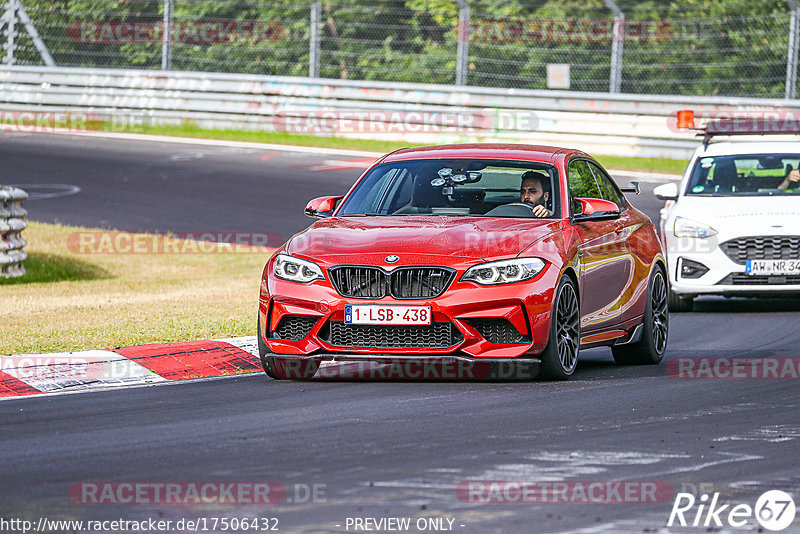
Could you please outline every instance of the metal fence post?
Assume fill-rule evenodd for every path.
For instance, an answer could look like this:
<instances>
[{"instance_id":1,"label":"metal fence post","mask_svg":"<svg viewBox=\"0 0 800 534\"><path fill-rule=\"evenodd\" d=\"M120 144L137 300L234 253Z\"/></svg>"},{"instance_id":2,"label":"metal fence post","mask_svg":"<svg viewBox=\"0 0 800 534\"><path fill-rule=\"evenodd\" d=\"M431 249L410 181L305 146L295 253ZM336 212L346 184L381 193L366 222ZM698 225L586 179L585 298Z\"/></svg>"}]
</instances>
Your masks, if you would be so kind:
<instances>
[{"instance_id":1,"label":"metal fence post","mask_svg":"<svg viewBox=\"0 0 800 534\"><path fill-rule=\"evenodd\" d=\"M15 64L16 41L17 34L16 29L17 16L16 13L16 5L18 0L8 0L3 18L6 25L7 40L6 45L6 55L5 60L6 64L10 66Z\"/></svg>"},{"instance_id":2,"label":"metal fence post","mask_svg":"<svg viewBox=\"0 0 800 534\"><path fill-rule=\"evenodd\" d=\"M787 58L786 78L785 89L785 98L790 99L795 99L796 84L798 61L798 41L800 30L800 7L795 0L785 0L791 10L789 40Z\"/></svg>"},{"instance_id":3,"label":"metal fence post","mask_svg":"<svg viewBox=\"0 0 800 534\"><path fill-rule=\"evenodd\" d=\"M172 61L172 39L173 7L173 0L164 0L163 30L162 41L162 70L170 70Z\"/></svg>"},{"instance_id":4,"label":"metal fence post","mask_svg":"<svg viewBox=\"0 0 800 534\"><path fill-rule=\"evenodd\" d=\"M23 25L24 25L35 46L39 52L45 64L52 67L56 65L48 49L34 25L27 12L25 7L21 2L21 0L16 0L16 12Z\"/></svg>"},{"instance_id":5,"label":"metal fence post","mask_svg":"<svg viewBox=\"0 0 800 534\"><path fill-rule=\"evenodd\" d=\"M321 13L321 0L312 0L311 4L310 23L309 46L309 77L314 78L319 78L319 40Z\"/></svg>"},{"instance_id":6,"label":"metal fence post","mask_svg":"<svg viewBox=\"0 0 800 534\"><path fill-rule=\"evenodd\" d=\"M459 21L457 34L458 36L457 55L456 78L456 85L462 86L467 84L467 79L470 27L470 8L466 0L456 0L459 10Z\"/></svg>"},{"instance_id":7,"label":"metal fence post","mask_svg":"<svg viewBox=\"0 0 800 534\"><path fill-rule=\"evenodd\" d=\"M625 34L625 16L614 0L603 0L606 6L611 10L614 15L612 42L609 88L609 93L619 93L621 88L621 75L623 60L623 49Z\"/></svg>"}]
</instances>

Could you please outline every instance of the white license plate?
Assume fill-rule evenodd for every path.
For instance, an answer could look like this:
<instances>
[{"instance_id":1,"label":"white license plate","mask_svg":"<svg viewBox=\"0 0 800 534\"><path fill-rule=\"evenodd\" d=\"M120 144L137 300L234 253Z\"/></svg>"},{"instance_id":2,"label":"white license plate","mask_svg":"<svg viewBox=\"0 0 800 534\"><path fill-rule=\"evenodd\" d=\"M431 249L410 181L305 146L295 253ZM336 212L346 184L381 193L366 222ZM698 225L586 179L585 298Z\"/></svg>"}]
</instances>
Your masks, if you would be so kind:
<instances>
[{"instance_id":1,"label":"white license plate","mask_svg":"<svg viewBox=\"0 0 800 534\"><path fill-rule=\"evenodd\" d=\"M746 273L753 275L789 275L800 274L800 259L790 259L786 260L746 260Z\"/></svg>"},{"instance_id":2,"label":"white license plate","mask_svg":"<svg viewBox=\"0 0 800 534\"><path fill-rule=\"evenodd\" d=\"M345 323L350 324L366 324L405 325L413 324L426 325L431 324L431 318L432 314L430 306L393 306L371 305L347 305L345 308Z\"/></svg>"}]
</instances>

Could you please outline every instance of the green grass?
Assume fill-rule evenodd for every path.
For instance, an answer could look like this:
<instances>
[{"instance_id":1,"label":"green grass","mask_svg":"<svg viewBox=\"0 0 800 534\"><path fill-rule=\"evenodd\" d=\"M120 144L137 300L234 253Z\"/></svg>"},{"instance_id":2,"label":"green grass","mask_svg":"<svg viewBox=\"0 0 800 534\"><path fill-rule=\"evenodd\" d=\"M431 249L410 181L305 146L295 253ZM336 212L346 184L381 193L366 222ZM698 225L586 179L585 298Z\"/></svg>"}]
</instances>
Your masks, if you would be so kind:
<instances>
[{"instance_id":1,"label":"green grass","mask_svg":"<svg viewBox=\"0 0 800 534\"><path fill-rule=\"evenodd\" d=\"M612 169L633 171L652 172L675 174L682 174L686 167L688 161L663 158L646 158L630 157L608 156L596 156L597 160L607 169Z\"/></svg>"},{"instance_id":2,"label":"green grass","mask_svg":"<svg viewBox=\"0 0 800 534\"><path fill-rule=\"evenodd\" d=\"M137 126L134 133L210 139L214 139L315 147L357 150L385 153L413 145L406 142L401 142L306 135L302 135L277 132L266 132L247 130L225 129L205 129L189 123L180 125Z\"/></svg>"},{"instance_id":3,"label":"green grass","mask_svg":"<svg viewBox=\"0 0 800 534\"><path fill-rule=\"evenodd\" d=\"M401 148L421 145L399 141L390 141L292 134L288 133L230 129L205 129L189 122L178 125L153 125L137 126L132 133L210 139L214 139L302 146L356 150L385 153ZM606 168L623 170L682 174L687 161L662 158L646 158L607 156L596 156Z\"/></svg>"},{"instance_id":4,"label":"green grass","mask_svg":"<svg viewBox=\"0 0 800 534\"><path fill-rule=\"evenodd\" d=\"M108 348L158 342L168 342L254 335L261 270L274 249L191 247L192 242L179 241L178 253L100 253L90 248L83 251L70 246L78 232L107 233L101 230L30 222L25 234L29 256L23 263L27 273L23 277L0 281L0 315L3 319L0 338L0 354L20 354ZM149 240L163 241L161 237L145 236Z\"/></svg>"}]
</instances>

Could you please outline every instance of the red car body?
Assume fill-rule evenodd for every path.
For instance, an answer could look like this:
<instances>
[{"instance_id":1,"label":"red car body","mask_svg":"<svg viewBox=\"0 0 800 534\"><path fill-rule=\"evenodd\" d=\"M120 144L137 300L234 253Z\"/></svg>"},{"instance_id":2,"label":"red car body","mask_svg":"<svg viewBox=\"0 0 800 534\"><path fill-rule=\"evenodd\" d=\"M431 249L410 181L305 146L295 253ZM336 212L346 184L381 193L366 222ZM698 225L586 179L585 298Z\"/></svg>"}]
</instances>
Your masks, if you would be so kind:
<instances>
[{"instance_id":1,"label":"red car body","mask_svg":"<svg viewBox=\"0 0 800 534\"><path fill-rule=\"evenodd\" d=\"M654 227L648 217L628 204L614 219L576 221L571 207L566 167L575 157L597 163L582 151L552 147L496 144L438 146L404 149L380 158L374 165L405 160L464 158L524 161L547 163L557 168L561 219L419 216L338 217L336 208L331 217L319 220L284 244L265 266L260 287L258 324L265 369L273 377L282 358L300 361L371 359L385 361L395 358L517 359L535 362L550 342L555 293L561 279L567 276L577 290L580 313L580 348L631 342L645 319L649 283L656 269L663 269L665 263ZM329 270L334 266L355 264L385 266L387 254L400 257L392 268L407 266L442 266L458 271L454 279L441 296L431 299L395 301L390 295L373 302L380 303L431 305L434 322L451 323L458 331L458 344L443 348L334 346L325 334L329 321L343 321L345 306L354 302L340 295L330 281ZM545 266L533 279L490 287L460 279L466 270L478 263L532 255L545 260ZM325 274L325 279L302 284L275 277L272 270L279 252L317 263ZM505 319L521 334L522 343L492 344L476 329L474 320ZM276 331L284 316L308 317L313 326L300 340L277 339L269 334ZM582 201L585 213L609 206L601 198ZM335 198L325 198L308 205L313 210L327 211L333 207Z\"/></svg>"}]
</instances>

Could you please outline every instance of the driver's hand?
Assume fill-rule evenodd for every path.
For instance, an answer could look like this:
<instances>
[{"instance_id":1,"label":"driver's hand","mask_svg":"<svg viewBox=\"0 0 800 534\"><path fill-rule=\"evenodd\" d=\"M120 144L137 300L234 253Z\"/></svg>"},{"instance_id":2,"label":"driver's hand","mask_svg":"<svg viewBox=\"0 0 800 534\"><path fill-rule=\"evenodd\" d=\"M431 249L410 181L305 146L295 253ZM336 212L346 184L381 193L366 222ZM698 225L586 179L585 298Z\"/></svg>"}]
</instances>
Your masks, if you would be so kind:
<instances>
[{"instance_id":1,"label":"driver's hand","mask_svg":"<svg viewBox=\"0 0 800 534\"><path fill-rule=\"evenodd\" d=\"M783 191L787 191L792 183L800 182L800 170L792 170L786 177L782 183L777 188Z\"/></svg>"},{"instance_id":2,"label":"driver's hand","mask_svg":"<svg viewBox=\"0 0 800 534\"><path fill-rule=\"evenodd\" d=\"M533 207L532 212L536 217L548 217L552 215L552 212L542 205L535 205L537 206Z\"/></svg>"}]
</instances>

